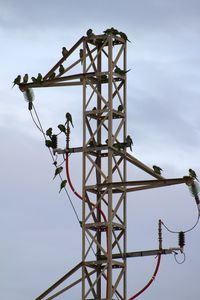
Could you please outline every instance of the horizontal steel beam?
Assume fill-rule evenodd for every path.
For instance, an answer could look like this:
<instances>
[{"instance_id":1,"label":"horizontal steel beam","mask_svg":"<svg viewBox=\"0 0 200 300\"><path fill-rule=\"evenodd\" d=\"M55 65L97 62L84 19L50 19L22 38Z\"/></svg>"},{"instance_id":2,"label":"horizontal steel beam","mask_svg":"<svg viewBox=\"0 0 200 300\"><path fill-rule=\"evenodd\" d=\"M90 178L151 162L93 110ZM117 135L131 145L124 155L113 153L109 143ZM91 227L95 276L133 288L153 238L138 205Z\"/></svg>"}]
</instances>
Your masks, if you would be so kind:
<instances>
[{"instance_id":1,"label":"horizontal steel beam","mask_svg":"<svg viewBox=\"0 0 200 300\"><path fill-rule=\"evenodd\" d=\"M126 258L136 257L151 256L162 255L171 254L175 252L176 251L180 251L183 249L179 248L171 248L167 249L161 249L150 250L140 251L132 252L128 252L124 254L116 253L118 254L113 254L112 257L113 259ZM105 259L105 256L103 255L102 254L99 258L103 260Z\"/></svg>"},{"instance_id":2,"label":"horizontal steel beam","mask_svg":"<svg viewBox=\"0 0 200 300\"><path fill-rule=\"evenodd\" d=\"M132 192L141 190L157 188L174 185L181 184L185 183L190 185L193 183L193 179L189 176L185 176L182 178L163 179L155 180L150 180L132 181L122 182L104 183L97 185L90 185L86 186L86 190L89 192L96 193L97 191L97 186L99 191L100 188L102 192L109 187L113 187L113 193L119 193L123 192L123 190L119 188L128 187L132 187L130 188L126 188L125 191L128 192Z\"/></svg>"}]
</instances>

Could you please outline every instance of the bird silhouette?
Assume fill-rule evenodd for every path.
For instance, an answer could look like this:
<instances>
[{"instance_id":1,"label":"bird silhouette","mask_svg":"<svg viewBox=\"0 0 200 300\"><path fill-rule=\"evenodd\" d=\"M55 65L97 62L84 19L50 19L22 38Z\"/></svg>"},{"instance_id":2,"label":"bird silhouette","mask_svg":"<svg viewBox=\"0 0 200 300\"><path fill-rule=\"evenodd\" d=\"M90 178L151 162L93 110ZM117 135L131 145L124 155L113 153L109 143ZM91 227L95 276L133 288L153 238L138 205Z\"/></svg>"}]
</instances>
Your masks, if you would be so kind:
<instances>
[{"instance_id":1,"label":"bird silhouette","mask_svg":"<svg viewBox=\"0 0 200 300\"><path fill-rule=\"evenodd\" d=\"M65 122L69 124L70 122L73 128L74 127L73 124L72 117L70 113L68 111L66 114L66 119L67 121Z\"/></svg>"},{"instance_id":2,"label":"bird silhouette","mask_svg":"<svg viewBox=\"0 0 200 300\"><path fill-rule=\"evenodd\" d=\"M21 75L19 75L14 79L12 89L15 85L19 85L21 81Z\"/></svg>"},{"instance_id":3,"label":"bird silhouette","mask_svg":"<svg viewBox=\"0 0 200 300\"><path fill-rule=\"evenodd\" d=\"M70 52L65 48L67 47L62 47L62 54L64 57Z\"/></svg>"},{"instance_id":4,"label":"bird silhouette","mask_svg":"<svg viewBox=\"0 0 200 300\"><path fill-rule=\"evenodd\" d=\"M46 135L50 137L52 136L52 128L48 128L46 131Z\"/></svg>"},{"instance_id":5,"label":"bird silhouette","mask_svg":"<svg viewBox=\"0 0 200 300\"><path fill-rule=\"evenodd\" d=\"M121 36L120 37L126 41L132 42L128 39L128 38L126 34L123 32L119 32L117 33Z\"/></svg>"},{"instance_id":6,"label":"bird silhouette","mask_svg":"<svg viewBox=\"0 0 200 300\"><path fill-rule=\"evenodd\" d=\"M129 149L132 151L133 142L131 136L129 135L127 135L126 140L126 145L131 148Z\"/></svg>"},{"instance_id":7,"label":"bird silhouette","mask_svg":"<svg viewBox=\"0 0 200 300\"><path fill-rule=\"evenodd\" d=\"M59 194L64 187L65 189L66 183L67 185L67 180L63 180L60 185L60 187Z\"/></svg>"},{"instance_id":8,"label":"bird silhouette","mask_svg":"<svg viewBox=\"0 0 200 300\"><path fill-rule=\"evenodd\" d=\"M118 107L118 112L122 112L124 110L124 106L120 104Z\"/></svg>"},{"instance_id":9,"label":"bird silhouette","mask_svg":"<svg viewBox=\"0 0 200 300\"><path fill-rule=\"evenodd\" d=\"M63 65L61 64L59 68L59 74L62 75L65 71L65 69Z\"/></svg>"},{"instance_id":10,"label":"bird silhouette","mask_svg":"<svg viewBox=\"0 0 200 300\"><path fill-rule=\"evenodd\" d=\"M117 65L114 70L114 72L118 74L123 76L128 72L132 69L126 70L124 70L120 69Z\"/></svg>"},{"instance_id":11,"label":"bird silhouette","mask_svg":"<svg viewBox=\"0 0 200 300\"><path fill-rule=\"evenodd\" d=\"M55 177L63 171L63 167L61 166L59 167L57 167L55 171L54 178L53 179L55 179Z\"/></svg>"},{"instance_id":12,"label":"bird silhouette","mask_svg":"<svg viewBox=\"0 0 200 300\"><path fill-rule=\"evenodd\" d=\"M59 124L57 127L61 130L60 131L65 133L66 131L66 129L64 125L63 124Z\"/></svg>"},{"instance_id":13,"label":"bird silhouette","mask_svg":"<svg viewBox=\"0 0 200 300\"><path fill-rule=\"evenodd\" d=\"M195 171L191 169L187 170L189 171L189 176L190 176L198 181L200 181L198 179Z\"/></svg>"},{"instance_id":14,"label":"bird silhouette","mask_svg":"<svg viewBox=\"0 0 200 300\"><path fill-rule=\"evenodd\" d=\"M37 81L37 83L41 83L41 82L43 78L41 74L42 73L38 73L38 75L36 79Z\"/></svg>"},{"instance_id":15,"label":"bird silhouette","mask_svg":"<svg viewBox=\"0 0 200 300\"><path fill-rule=\"evenodd\" d=\"M28 78L29 78L28 74L26 73L23 78L23 83L27 84L26 83L28 82Z\"/></svg>"},{"instance_id":16,"label":"bird silhouette","mask_svg":"<svg viewBox=\"0 0 200 300\"><path fill-rule=\"evenodd\" d=\"M161 175L161 171L163 171L159 166L153 165L153 167L152 167L155 173L159 175Z\"/></svg>"},{"instance_id":17,"label":"bird silhouette","mask_svg":"<svg viewBox=\"0 0 200 300\"><path fill-rule=\"evenodd\" d=\"M54 71L49 77L49 80L53 80L55 78L56 74Z\"/></svg>"}]
</instances>

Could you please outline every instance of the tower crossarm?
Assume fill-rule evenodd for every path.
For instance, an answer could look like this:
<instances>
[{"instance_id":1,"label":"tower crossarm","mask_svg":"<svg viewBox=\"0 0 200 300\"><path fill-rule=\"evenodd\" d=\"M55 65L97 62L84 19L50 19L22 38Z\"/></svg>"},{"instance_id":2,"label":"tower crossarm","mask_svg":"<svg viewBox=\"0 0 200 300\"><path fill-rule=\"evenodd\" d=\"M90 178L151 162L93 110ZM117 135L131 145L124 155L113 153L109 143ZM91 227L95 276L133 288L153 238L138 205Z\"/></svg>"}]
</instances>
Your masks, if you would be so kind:
<instances>
[{"instance_id":1,"label":"tower crossarm","mask_svg":"<svg viewBox=\"0 0 200 300\"><path fill-rule=\"evenodd\" d=\"M98 189L102 189L103 190L109 187L110 187L114 188L113 193L118 192L117 188L122 187L132 187L127 189L126 188L126 192L131 192L140 190L156 188L174 185L181 184L185 183L191 185L193 181L192 177L186 176L182 177L184 178L161 179L157 180L147 180L131 181L121 182L103 183L98 185ZM94 192L96 191L97 187L97 185L91 185L86 187L87 191ZM120 190L119 190L120 193L122 191Z\"/></svg>"},{"instance_id":2,"label":"tower crossarm","mask_svg":"<svg viewBox=\"0 0 200 300\"><path fill-rule=\"evenodd\" d=\"M181 251L181 248L175 247L174 248L162 249L155 249L151 250L137 251L124 253L120 254L121 253L114 254L112 255L113 259L125 258L140 257L148 256L163 255L172 254L176 251ZM105 256L101 254L100 259L105 259Z\"/></svg>"}]
</instances>

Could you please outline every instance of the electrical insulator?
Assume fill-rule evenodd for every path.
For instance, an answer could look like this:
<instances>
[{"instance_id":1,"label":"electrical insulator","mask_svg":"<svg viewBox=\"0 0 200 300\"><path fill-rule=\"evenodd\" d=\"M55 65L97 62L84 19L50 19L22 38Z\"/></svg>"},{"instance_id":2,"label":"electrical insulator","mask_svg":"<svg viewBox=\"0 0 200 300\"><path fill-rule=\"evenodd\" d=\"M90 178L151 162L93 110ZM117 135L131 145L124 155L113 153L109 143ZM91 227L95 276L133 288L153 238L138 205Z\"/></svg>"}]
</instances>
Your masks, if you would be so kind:
<instances>
[{"instance_id":1,"label":"electrical insulator","mask_svg":"<svg viewBox=\"0 0 200 300\"><path fill-rule=\"evenodd\" d=\"M69 123L67 124L66 135L66 148L68 149L69 148L70 134L70 130Z\"/></svg>"},{"instance_id":2,"label":"electrical insulator","mask_svg":"<svg viewBox=\"0 0 200 300\"><path fill-rule=\"evenodd\" d=\"M32 110L33 105L32 102L28 102L28 109L31 110Z\"/></svg>"},{"instance_id":3,"label":"electrical insulator","mask_svg":"<svg viewBox=\"0 0 200 300\"><path fill-rule=\"evenodd\" d=\"M52 135L51 139L52 141L52 148L55 149L57 148L57 135Z\"/></svg>"},{"instance_id":4,"label":"electrical insulator","mask_svg":"<svg viewBox=\"0 0 200 300\"><path fill-rule=\"evenodd\" d=\"M181 231L180 233L179 231L179 244L180 248L183 248L185 245L185 233Z\"/></svg>"},{"instance_id":5,"label":"electrical insulator","mask_svg":"<svg viewBox=\"0 0 200 300\"><path fill-rule=\"evenodd\" d=\"M162 226L161 228L162 224L162 222L163 221L159 220L158 227L158 237L159 245L159 249L162 249Z\"/></svg>"},{"instance_id":6,"label":"electrical insulator","mask_svg":"<svg viewBox=\"0 0 200 300\"><path fill-rule=\"evenodd\" d=\"M29 88L24 91L23 92L24 97L25 99L28 103L28 109L31 110L32 110L33 105L32 103L34 99L34 94L32 89Z\"/></svg>"}]
</instances>

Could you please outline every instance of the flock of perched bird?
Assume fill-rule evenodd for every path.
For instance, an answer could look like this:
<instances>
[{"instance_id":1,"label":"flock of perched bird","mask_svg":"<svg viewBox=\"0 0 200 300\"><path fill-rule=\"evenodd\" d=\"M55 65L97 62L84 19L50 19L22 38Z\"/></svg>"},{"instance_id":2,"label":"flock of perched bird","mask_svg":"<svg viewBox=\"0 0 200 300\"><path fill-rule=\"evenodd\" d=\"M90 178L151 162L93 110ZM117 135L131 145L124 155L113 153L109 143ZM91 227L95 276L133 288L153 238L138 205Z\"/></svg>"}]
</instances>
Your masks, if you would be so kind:
<instances>
[{"instance_id":1,"label":"flock of perched bird","mask_svg":"<svg viewBox=\"0 0 200 300\"><path fill-rule=\"evenodd\" d=\"M189 176L198 181L199 181L195 171L190 168L188 171L189 172ZM152 167L154 171L156 174L161 175L161 171L163 171L162 168L158 167L160 166L153 165L153 167Z\"/></svg>"},{"instance_id":2,"label":"flock of perched bird","mask_svg":"<svg viewBox=\"0 0 200 300\"><path fill-rule=\"evenodd\" d=\"M119 31L116 29L112 27L108 29L106 29L103 33L106 35L111 35L118 36L124 40L130 42L127 36L124 32ZM16 85L24 84L28 83L29 77L27 73L22 77L23 76L19 75L14 79L13 83L13 87ZM43 77L41 73L38 73L37 77L31 77L31 79L33 83L41 83L43 79ZM114 72L122 76L123 76L128 72L131 70L122 70L117 66L116 65ZM86 33L86 34L88 38L95 39L95 34L94 34L92 29L88 29ZM66 48L67 47L62 47L62 56L65 57L67 56L69 52ZM83 63L83 56L84 54L83 49L80 49L79 51L79 55L81 63ZM59 75L62 75L65 71L65 69L63 65L61 64L59 68ZM56 73L54 72L49 76L48 80L52 80L56 77Z\"/></svg>"},{"instance_id":3,"label":"flock of perched bird","mask_svg":"<svg viewBox=\"0 0 200 300\"><path fill-rule=\"evenodd\" d=\"M102 32L107 36L109 35L118 36L125 41L130 41L127 36L124 32L119 31L113 27L111 27ZM133 141L129 134L126 138L125 143L120 143L118 140L114 145L118 150L123 149L128 146L132 152ZM14 79L13 83L13 87L16 85L24 84L28 83L29 77L27 73L22 78L20 74ZM46 135L51 139L46 141L46 146L51 148L54 143L54 139L56 135L52 135L52 128L50 128L46 131ZM65 125L69 122L73 127L72 117L70 113L66 113L66 118L67 120L64 126L63 124L57 125L61 132L66 132ZM113 72L123 77L130 70L123 70L116 66ZM87 37L95 42L96 40L96 35L94 34L92 29L88 29L86 33ZM41 83L43 79L42 73L38 73L38 77L31 77L32 83ZM161 175L162 170L159 166L153 165L152 168L156 174ZM198 181L197 175L193 169L189 169L189 176ZM84 53L83 49L79 49L79 55L81 64L83 63L83 59ZM66 47L62 47L62 56L65 57L67 56L69 52ZM59 67L59 75L62 75L65 71L64 65L63 67L62 63ZM47 78L52 81L56 77L56 73L54 72ZM123 112L124 108L123 105L118 105L118 112ZM55 169L57 170L55 176L61 172L62 167ZM107 75L102 75L101 78L103 80L107 80ZM62 182L63 186L61 188L65 187L66 182ZM95 106L92 110L96 110ZM108 140L105 141L108 143Z\"/></svg>"}]
</instances>

